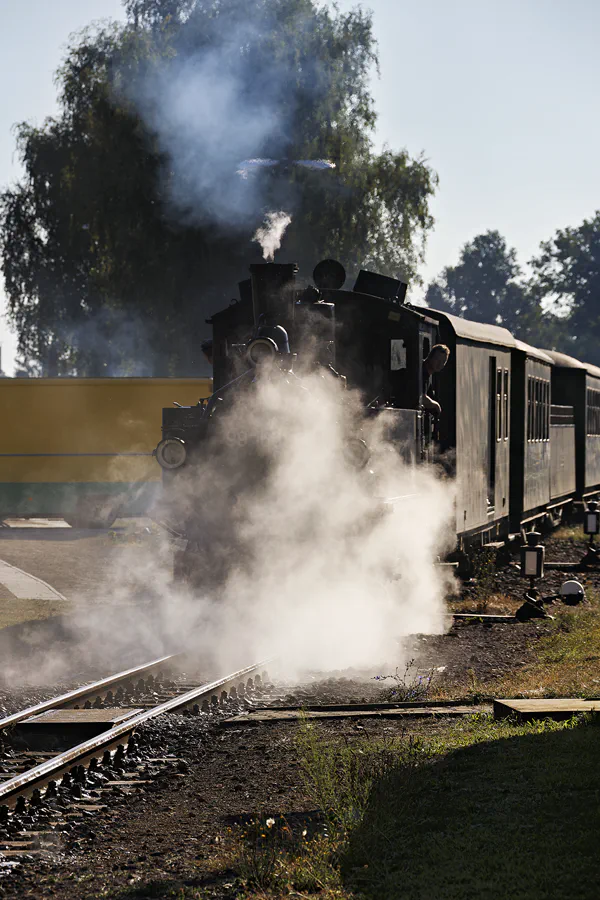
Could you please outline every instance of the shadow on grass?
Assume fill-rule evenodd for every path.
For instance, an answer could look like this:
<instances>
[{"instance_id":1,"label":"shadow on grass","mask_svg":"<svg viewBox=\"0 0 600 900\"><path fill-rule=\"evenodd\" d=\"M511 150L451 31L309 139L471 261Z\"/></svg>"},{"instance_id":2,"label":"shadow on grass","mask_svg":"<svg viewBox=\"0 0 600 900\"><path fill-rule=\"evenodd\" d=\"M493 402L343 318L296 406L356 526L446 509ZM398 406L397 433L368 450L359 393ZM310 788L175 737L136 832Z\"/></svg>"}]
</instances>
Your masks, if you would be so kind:
<instances>
[{"instance_id":1,"label":"shadow on grass","mask_svg":"<svg viewBox=\"0 0 600 900\"><path fill-rule=\"evenodd\" d=\"M232 878L227 881L227 872L221 877L208 877L189 880L170 879L152 880L143 883L139 883L107 895L104 891L99 895L105 900L110 896L110 900L202 900L210 898L236 898L238 894L232 883Z\"/></svg>"},{"instance_id":2,"label":"shadow on grass","mask_svg":"<svg viewBox=\"0 0 600 900\"><path fill-rule=\"evenodd\" d=\"M374 787L363 821L353 832L341 863L346 889L370 900L474 900L496 898L516 900L540 900L550 898L595 900L599 896L600 864L600 728L587 726L489 741L455 751L444 759L413 770L388 772Z\"/></svg>"},{"instance_id":3,"label":"shadow on grass","mask_svg":"<svg viewBox=\"0 0 600 900\"><path fill-rule=\"evenodd\" d=\"M118 892L113 895L112 900L167 900L167 898L177 898L177 900L182 900L186 895L186 888L180 881L170 880L156 880L142 884L138 884ZM192 888L188 887L190 893Z\"/></svg>"}]
</instances>

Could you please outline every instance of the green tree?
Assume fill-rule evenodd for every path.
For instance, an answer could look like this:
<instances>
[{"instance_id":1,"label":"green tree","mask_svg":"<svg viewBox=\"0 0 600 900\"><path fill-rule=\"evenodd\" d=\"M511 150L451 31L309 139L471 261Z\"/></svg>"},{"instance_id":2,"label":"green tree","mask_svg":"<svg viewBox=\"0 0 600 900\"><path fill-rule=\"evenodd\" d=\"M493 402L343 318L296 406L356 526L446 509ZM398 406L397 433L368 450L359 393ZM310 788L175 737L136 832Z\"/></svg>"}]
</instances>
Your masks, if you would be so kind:
<instances>
[{"instance_id":1,"label":"green tree","mask_svg":"<svg viewBox=\"0 0 600 900\"><path fill-rule=\"evenodd\" d=\"M443 303L443 309L456 315L480 322L501 325L522 339L529 338L539 325L539 309L535 299L522 280L522 273L517 261L515 249L508 247L505 239L495 229L476 236L462 248L459 263L455 266L446 267L439 278L429 286L425 301L433 306L436 301Z\"/></svg>"},{"instance_id":2,"label":"green tree","mask_svg":"<svg viewBox=\"0 0 600 900\"><path fill-rule=\"evenodd\" d=\"M542 244L540 255L532 260L535 288L551 307L560 312L569 337L561 336L557 348L596 365L600 365L600 210L592 218L583 222L580 226L558 230L552 239Z\"/></svg>"},{"instance_id":3,"label":"green tree","mask_svg":"<svg viewBox=\"0 0 600 900\"><path fill-rule=\"evenodd\" d=\"M446 312L452 314L456 314L454 305L445 288L437 281L433 281L428 286L425 294L424 301L425 306L438 311Z\"/></svg>"},{"instance_id":4,"label":"green tree","mask_svg":"<svg viewBox=\"0 0 600 900\"><path fill-rule=\"evenodd\" d=\"M375 153L371 141L376 118L368 83L371 68L377 61L370 14L359 9L343 14L308 0L126 0L127 23L84 32L75 40L57 76L61 113L38 129L23 123L17 129L18 149L26 172L22 182L0 194L0 242L10 318L18 330L20 353L47 372L197 374L203 370L199 344L208 333L205 318L230 300L234 284L261 255L252 238L267 209L286 209L294 216L280 252L285 259L296 259L307 274L319 257L338 256L351 273L366 264L388 274L414 275L432 219L427 206L438 179L422 158L412 160L405 151ZM241 158L335 159L335 172L316 172L287 165L261 171L245 180L236 172Z\"/></svg>"}]
</instances>

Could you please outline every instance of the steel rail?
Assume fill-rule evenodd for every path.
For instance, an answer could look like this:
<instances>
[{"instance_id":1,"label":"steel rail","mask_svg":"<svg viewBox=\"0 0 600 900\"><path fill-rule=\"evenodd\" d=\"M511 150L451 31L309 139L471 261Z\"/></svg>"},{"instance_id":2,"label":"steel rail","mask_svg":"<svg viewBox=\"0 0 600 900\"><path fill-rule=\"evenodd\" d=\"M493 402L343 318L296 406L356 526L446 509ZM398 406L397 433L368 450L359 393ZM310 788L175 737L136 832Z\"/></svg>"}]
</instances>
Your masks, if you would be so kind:
<instances>
[{"instance_id":1,"label":"steel rail","mask_svg":"<svg viewBox=\"0 0 600 900\"><path fill-rule=\"evenodd\" d=\"M29 707L0 720L0 731L5 729L31 716L36 715L55 708L66 707L71 703L84 699L89 696L94 696L108 690L121 682L125 682L139 676L151 674L152 670L159 669L166 664L184 655L180 653L165 656L133 668L125 670L98 681L86 685L33 706Z\"/></svg>"},{"instance_id":2,"label":"steel rail","mask_svg":"<svg viewBox=\"0 0 600 900\"><path fill-rule=\"evenodd\" d=\"M27 795L56 779L76 765L82 765L103 752L125 742L135 729L140 725L163 714L190 706L200 699L213 696L218 691L229 685L234 687L246 678L269 663L269 659L244 668L208 684L202 685L138 714L101 734L78 745L22 773L3 783L0 787L0 805L14 806L19 796Z\"/></svg>"}]
</instances>

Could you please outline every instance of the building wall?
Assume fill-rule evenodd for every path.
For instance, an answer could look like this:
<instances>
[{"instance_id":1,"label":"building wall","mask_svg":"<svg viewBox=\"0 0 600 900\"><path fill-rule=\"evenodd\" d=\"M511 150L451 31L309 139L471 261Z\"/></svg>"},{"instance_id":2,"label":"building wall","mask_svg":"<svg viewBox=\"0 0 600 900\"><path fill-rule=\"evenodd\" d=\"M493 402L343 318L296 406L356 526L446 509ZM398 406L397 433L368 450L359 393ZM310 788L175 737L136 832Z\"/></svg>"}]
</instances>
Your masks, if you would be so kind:
<instances>
[{"instance_id":1,"label":"building wall","mask_svg":"<svg viewBox=\"0 0 600 900\"><path fill-rule=\"evenodd\" d=\"M0 406L3 422L0 438L0 516L19 515L62 515L74 509L83 494L98 497L131 494L136 510L140 510L139 485L160 487L161 470L151 453L161 438L162 408L176 402L190 406L211 393L211 379L75 378L17 378L0 380Z\"/></svg>"}]
</instances>

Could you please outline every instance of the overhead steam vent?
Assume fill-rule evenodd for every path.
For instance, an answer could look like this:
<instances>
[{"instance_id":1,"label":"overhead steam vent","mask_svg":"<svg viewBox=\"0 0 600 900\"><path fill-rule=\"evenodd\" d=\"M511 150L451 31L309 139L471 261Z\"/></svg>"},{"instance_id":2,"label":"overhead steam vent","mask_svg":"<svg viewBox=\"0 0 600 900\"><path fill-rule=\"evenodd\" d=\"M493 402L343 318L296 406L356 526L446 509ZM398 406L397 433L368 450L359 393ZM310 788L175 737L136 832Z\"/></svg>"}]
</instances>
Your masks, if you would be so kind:
<instances>
[{"instance_id":1,"label":"overhead steam vent","mask_svg":"<svg viewBox=\"0 0 600 900\"><path fill-rule=\"evenodd\" d=\"M250 265L254 318L255 324L276 325L286 325L292 321L293 315L295 276L298 271L298 267L296 263L286 264L264 263Z\"/></svg>"},{"instance_id":2,"label":"overhead steam vent","mask_svg":"<svg viewBox=\"0 0 600 900\"><path fill-rule=\"evenodd\" d=\"M313 272L313 279L318 289L322 291L327 290L338 290L342 288L346 279L346 273L342 264L333 259L325 259L318 263Z\"/></svg>"}]
</instances>

